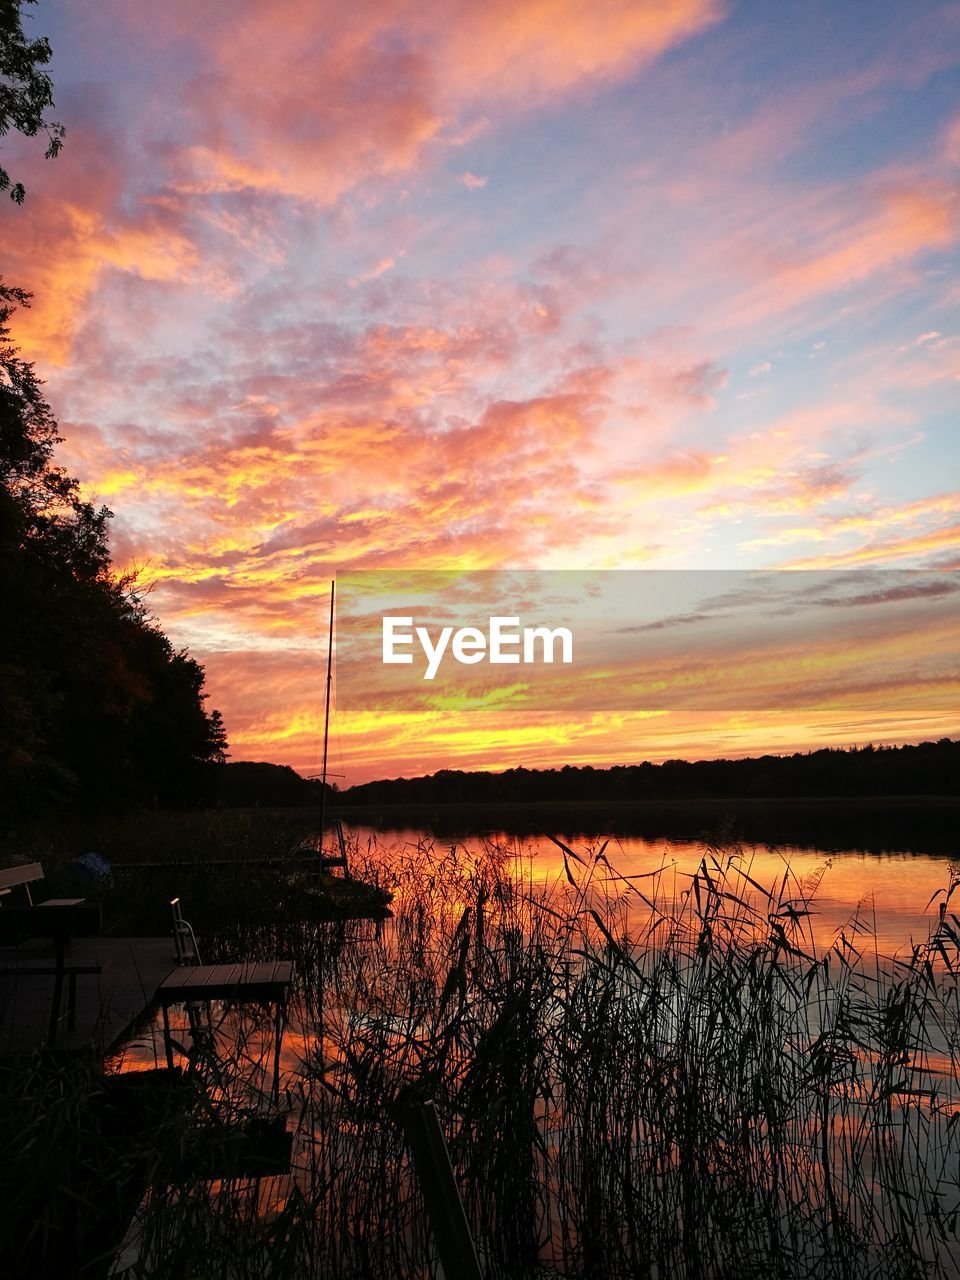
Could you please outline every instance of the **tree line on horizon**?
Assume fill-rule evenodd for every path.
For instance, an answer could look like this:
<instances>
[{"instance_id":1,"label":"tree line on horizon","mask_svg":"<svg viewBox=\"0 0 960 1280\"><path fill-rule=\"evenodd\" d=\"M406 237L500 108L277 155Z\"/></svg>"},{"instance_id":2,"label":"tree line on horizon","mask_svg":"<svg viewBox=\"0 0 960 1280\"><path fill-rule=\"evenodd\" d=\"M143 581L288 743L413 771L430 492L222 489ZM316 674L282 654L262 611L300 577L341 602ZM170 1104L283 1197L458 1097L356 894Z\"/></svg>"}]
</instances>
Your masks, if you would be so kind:
<instances>
[{"instance_id":1,"label":"tree line on horizon","mask_svg":"<svg viewBox=\"0 0 960 1280\"><path fill-rule=\"evenodd\" d=\"M448 803L491 804L608 800L623 801L834 796L909 795L960 795L960 742L946 738L914 745L816 749L782 756L768 754L757 757L692 761L673 760L601 767L569 765L545 769L518 767L499 772L443 770L421 777L371 781L338 792L337 805Z\"/></svg>"},{"instance_id":2,"label":"tree line on horizon","mask_svg":"<svg viewBox=\"0 0 960 1280\"><path fill-rule=\"evenodd\" d=\"M266 762L232 761L209 769L213 782L210 792L214 804L221 808L278 807L320 807L325 785L327 803L333 798L336 788L334 784L324 784L319 778L304 777L289 766Z\"/></svg>"}]
</instances>

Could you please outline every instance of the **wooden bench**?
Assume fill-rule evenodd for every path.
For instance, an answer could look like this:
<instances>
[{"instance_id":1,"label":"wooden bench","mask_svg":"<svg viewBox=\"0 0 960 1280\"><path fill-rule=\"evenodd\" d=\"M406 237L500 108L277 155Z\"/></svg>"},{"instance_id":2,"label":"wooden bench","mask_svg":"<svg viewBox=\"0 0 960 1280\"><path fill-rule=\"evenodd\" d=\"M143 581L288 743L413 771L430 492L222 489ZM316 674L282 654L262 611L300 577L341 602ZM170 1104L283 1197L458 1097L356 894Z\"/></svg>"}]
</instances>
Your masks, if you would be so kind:
<instances>
[{"instance_id":1,"label":"wooden bench","mask_svg":"<svg viewBox=\"0 0 960 1280\"><path fill-rule=\"evenodd\" d=\"M36 976L53 976L54 988L47 1042L51 1048L55 1044L65 981L67 986L67 1004L66 1015L68 1029L74 1029L76 1014L76 979L79 974L100 974L101 965L77 965L67 963L66 954L71 938L97 935L101 930L101 910L99 905L70 900L53 900L34 906L0 909L0 946L18 948L22 942L38 939L52 941L54 945L54 962L37 964L29 954L23 963L23 953L14 952L15 964L0 963L0 979L11 979Z\"/></svg>"},{"instance_id":2,"label":"wooden bench","mask_svg":"<svg viewBox=\"0 0 960 1280\"><path fill-rule=\"evenodd\" d=\"M29 885L45 880L42 864L38 862L0 869L0 897L8 895L15 889L22 888L28 908L35 906ZM81 898L47 899L41 906L76 906L85 901Z\"/></svg>"}]
</instances>

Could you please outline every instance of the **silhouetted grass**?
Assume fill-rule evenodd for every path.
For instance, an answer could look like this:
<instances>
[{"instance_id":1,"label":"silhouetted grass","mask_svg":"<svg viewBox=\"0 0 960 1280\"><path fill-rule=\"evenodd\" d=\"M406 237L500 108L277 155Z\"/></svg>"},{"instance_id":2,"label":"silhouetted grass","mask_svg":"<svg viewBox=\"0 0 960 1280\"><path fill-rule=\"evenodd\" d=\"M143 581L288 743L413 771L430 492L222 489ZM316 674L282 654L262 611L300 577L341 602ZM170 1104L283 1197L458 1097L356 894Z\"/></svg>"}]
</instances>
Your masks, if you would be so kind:
<instances>
[{"instance_id":1,"label":"silhouetted grass","mask_svg":"<svg viewBox=\"0 0 960 1280\"><path fill-rule=\"evenodd\" d=\"M394 890L393 919L385 922L234 924L208 936L205 960L281 954L294 959L298 978L284 1076L295 1139L295 1171L282 1177L204 1183L192 1174L155 1176L140 1211L140 1259L131 1276L427 1276L437 1273L424 1211L394 1115L411 1094L436 1099L486 1276L899 1277L956 1275L960 1159L957 982L960 948L952 878L938 902L929 940L894 962L876 954L870 920L856 914L829 947L817 946L811 924L819 880L761 885L737 847L706 848L698 871L686 878L672 867L634 879L617 874L602 847L583 854L565 847L560 882L543 884L507 849L489 846L481 854L424 845L355 856ZM227 1029L219 1055L200 1064L210 1095L239 1115L262 1075L263 1025L253 1012ZM226 1080L249 1081L247 1101Z\"/></svg>"}]
</instances>

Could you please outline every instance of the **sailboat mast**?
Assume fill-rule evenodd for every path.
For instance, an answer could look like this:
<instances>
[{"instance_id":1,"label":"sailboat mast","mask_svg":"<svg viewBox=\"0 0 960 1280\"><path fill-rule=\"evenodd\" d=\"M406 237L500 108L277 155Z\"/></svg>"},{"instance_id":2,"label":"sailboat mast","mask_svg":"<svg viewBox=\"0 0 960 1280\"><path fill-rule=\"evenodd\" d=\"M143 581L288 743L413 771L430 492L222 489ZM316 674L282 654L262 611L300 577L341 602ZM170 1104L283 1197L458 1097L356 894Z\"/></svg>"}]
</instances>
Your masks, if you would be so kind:
<instances>
[{"instance_id":1,"label":"sailboat mast","mask_svg":"<svg viewBox=\"0 0 960 1280\"><path fill-rule=\"evenodd\" d=\"M335 580L331 580L328 642L328 655L326 685L325 712L321 782L320 817L320 833L321 855L324 827L324 819L327 779L328 742L332 676L332 652L334 617Z\"/></svg>"}]
</instances>

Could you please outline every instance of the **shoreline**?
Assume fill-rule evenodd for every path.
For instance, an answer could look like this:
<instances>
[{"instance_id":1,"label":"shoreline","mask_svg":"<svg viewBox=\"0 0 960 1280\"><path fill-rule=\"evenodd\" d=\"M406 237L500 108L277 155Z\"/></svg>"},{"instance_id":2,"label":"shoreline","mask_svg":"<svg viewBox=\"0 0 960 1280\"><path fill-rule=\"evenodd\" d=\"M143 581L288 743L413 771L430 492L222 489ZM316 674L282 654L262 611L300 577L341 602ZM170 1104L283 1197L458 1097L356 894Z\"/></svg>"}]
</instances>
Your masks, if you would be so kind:
<instances>
[{"instance_id":1,"label":"shoreline","mask_svg":"<svg viewBox=\"0 0 960 1280\"><path fill-rule=\"evenodd\" d=\"M332 814L365 810L514 808L548 810L576 808L612 808L622 810L649 810L695 806L716 809L735 806L782 808L808 806L857 808L874 810L878 807L892 809L907 806L918 809L945 809L960 810L960 796L910 794L898 795L743 797L691 797L594 800L508 800L483 803L475 801L403 801L331 804L327 807Z\"/></svg>"},{"instance_id":2,"label":"shoreline","mask_svg":"<svg viewBox=\"0 0 960 1280\"><path fill-rule=\"evenodd\" d=\"M327 815L348 825L368 826L387 832L413 828L439 838L460 838L498 832L519 836L535 834L577 837L631 836L651 839L698 840L718 833L726 817L733 820L734 837L746 843L819 848L829 852L852 851L929 854L948 857L959 856L960 796L893 796L844 797L702 797L685 799L508 801L493 803L429 801L331 806Z\"/></svg>"}]
</instances>

